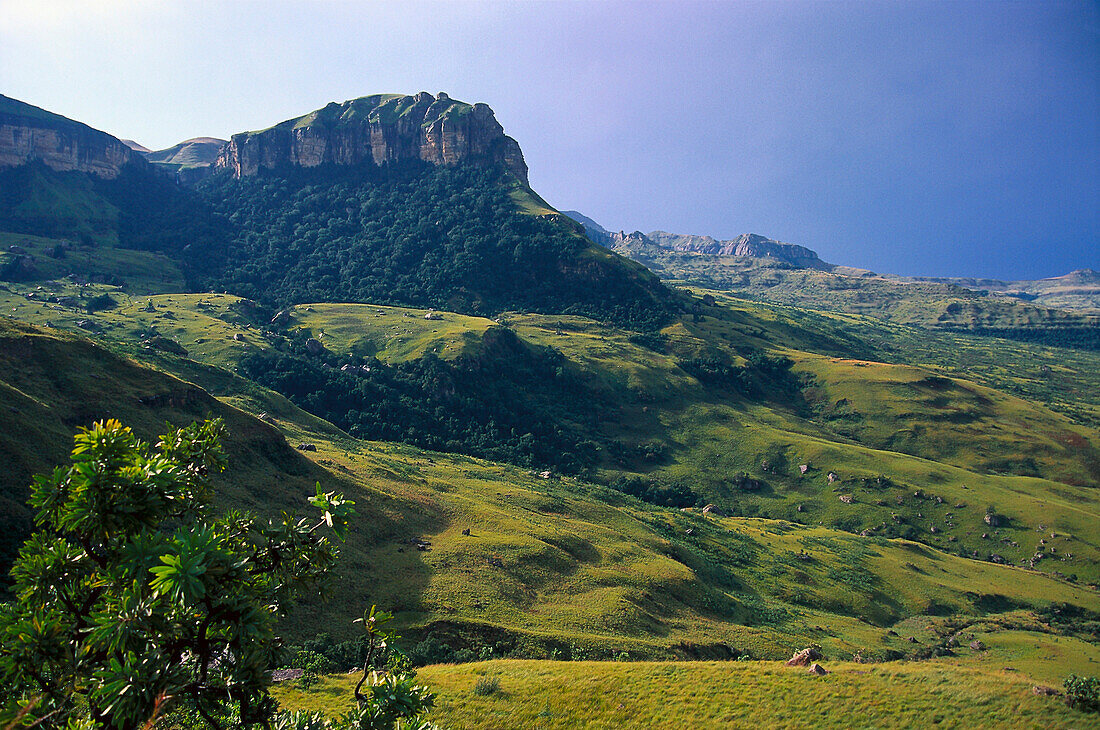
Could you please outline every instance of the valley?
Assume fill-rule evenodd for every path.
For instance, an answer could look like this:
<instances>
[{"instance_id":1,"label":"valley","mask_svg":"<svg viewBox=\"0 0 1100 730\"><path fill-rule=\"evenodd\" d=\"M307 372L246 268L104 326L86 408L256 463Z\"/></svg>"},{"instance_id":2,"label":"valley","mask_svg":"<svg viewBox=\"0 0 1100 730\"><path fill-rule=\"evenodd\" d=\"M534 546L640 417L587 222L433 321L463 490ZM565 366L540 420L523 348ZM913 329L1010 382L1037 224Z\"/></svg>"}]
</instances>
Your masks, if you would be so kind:
<instances>
[{"instance_id":1,"label":"valley","mask_svg":"<svg viewBox=\"0 0 1100 730\"><path fill-rule=\"evenodd\" d=\"M734 247L677 251L640 234L597 236L531 191L521 152L484 106L422 94L365 96L229 140L202 138L122 163L56 161L60 147L0 169L0 442L1 562L6 573L31 530L30 479L66 461L75 430L116 417L146 439L198 419L224 418L230 470L215 480L217 505L272 516L299 508L317 483L353 498L358 512L322 600L301 603L279 621L289 646L332 648L356 636L352 620L373 603L394 614L403 650L440 695L434 720L454 726L499 727L506 716L521 726L618 727L626 716L646 727L669 711L685 725L700 702L708 722L735 723L766 715L777 725L843 725L830 717L858 705L869 723L918 724L957 704L952 723L1075 726L1083 715L1032 687L1059 686L1067 674L1095 675L1100 657L1100 319L1089 308L1060 309L972 292L953 282L904 282L824 264L810 249L747 236ZM116 151L113 137L3 97L1 122L75 135ZM293 710L351 706L350 679L335 671L311 688L279 687L275 697ZM812 645L830 673L819 678L778 663ZM499 677L500 694L471 696L468 688L483 677Z\"/></svg>"}]
</instances>

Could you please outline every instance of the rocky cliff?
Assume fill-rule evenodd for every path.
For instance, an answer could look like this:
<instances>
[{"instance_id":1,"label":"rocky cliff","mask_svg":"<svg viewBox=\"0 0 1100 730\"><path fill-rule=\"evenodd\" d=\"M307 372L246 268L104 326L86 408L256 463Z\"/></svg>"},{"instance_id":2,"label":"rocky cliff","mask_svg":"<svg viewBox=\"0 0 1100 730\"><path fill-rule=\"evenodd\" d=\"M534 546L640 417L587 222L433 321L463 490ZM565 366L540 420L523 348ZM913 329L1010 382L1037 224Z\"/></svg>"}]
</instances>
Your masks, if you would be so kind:
<instances>
[{"instance_id":1,"label":"rocky cliff","mask_svg":"<svg viewBox=\"0 0 1100 730\"><path fill-rule=\"evenodd\" d=\"M655 231L648 234L648 238L659 246L673 250L721 256L732 256L775 259L799 268L827 269L831 267L819 258L816 252L805 247L776 241L756 234L743 234L731 240L718 240L708 236L673 234L661 231Z\"/></svg>"},{"instance_id":2,"label":"rocky cliff","mask_svg":"<svg viewBox=\"0 0 1100 730\"><path fill-rule=\"evenodd\" d=\"M273 169L285 164L311 167L325 163L349 165L372 161L376 165L408 159L418 159L438 165L449 165L468 160L480 160L500 163L526 185L527 169L518 142L505 135L489 106L480 103L472 105L451 99L443 92L435 96L423 91L413 96L391 95L373 95L338 104L334 102L319 110L261 131L235 134L215 161L215 167L229 170L237 177L255 175L260 169Z\"/></svg>"},{"instance_id":3,"label":"rocky cliff","mask_svg":"<svg viewBox=\"0 0 1100 730\"><path fill-rule=\"evenodd\" d=\"M37 160L57 171L79 171L105 178L115 178L122 166L135 160L141 160L140 155L115 137L77 122L14 99L0 95L0 168L16 167Z\"/></svg>"}]
</instances>

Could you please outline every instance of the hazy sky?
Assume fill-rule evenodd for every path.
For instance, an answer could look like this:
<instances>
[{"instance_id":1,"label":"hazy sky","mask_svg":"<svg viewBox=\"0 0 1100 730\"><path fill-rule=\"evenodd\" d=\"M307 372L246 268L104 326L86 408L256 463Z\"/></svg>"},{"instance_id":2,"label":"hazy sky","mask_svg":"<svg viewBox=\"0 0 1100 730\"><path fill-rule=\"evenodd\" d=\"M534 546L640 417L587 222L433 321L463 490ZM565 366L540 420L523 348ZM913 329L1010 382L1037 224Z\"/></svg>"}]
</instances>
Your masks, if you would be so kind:
<instances>
[{"instance_id":1,"label":"hazy sky","mask_svg":"<svg viewBox=\"0 0 1100 730\"><path fill-rule=\"evenodd\" d=\"M526 154L533 188L559 209L578 209L610 229L704 233L725 239L748 231L813 248L829 261L894 273L1032 278L1100 265L1100 5L1094 2L519 2L365 2L313 0L212 2L161 0L0 0L0 92L157 149L193 136L220 136L267 126L326 104L377 92L445 91L459 100L487 102Z\"/></svg>"}]
</instances>

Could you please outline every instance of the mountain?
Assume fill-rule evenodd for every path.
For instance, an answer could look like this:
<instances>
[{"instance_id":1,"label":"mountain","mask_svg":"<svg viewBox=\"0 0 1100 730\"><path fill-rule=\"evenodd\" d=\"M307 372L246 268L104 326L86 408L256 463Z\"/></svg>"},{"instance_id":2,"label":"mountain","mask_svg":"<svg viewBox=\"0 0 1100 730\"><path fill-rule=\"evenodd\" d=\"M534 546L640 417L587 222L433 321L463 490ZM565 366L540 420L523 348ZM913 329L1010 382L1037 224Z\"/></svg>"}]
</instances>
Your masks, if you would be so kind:
<instances>
[{"instance_id":1,"label":"mountain","mask_svg":"<svg viewBox=\"0 0 1100 730\"><path fill-rule=\"evenodd\" d=\"M229 170L238 178L287 165L312 167L325 163L352 165L368 162L377 165L415 159L438 165L453 165L470 159L500 163L524 185L528 185L527 168L518 144L504 134L491 109L485 104L469 104L452 99L442 92L435 96L422 92L412 96L381 94L359 98L339 104L335 102L304 116L288 120L262 131L235 134L217 159L216 167Z\"/></svg>"},{"instance_id":2,"label":"mountain","mask_svg":"<svg viewBox=\"0 0 1100 730\"><path fill-rule=\"evenodd\" d=\"M905 277L825 263L810 249L748 234L724 242L710 237L653 232L611 233L583 214L569 212L593 241L645 265L664 280L787 305L872 316L884 320L938 330L956 331L1079 348L1100 350L1100 275L1087 269L1051 279L1012 282L984 279L962 278Z\"/></svg>"},{"instance_id":3,"label":"mountain","mask_svg":"<svg viewBox=\"0 0 1100 730\"><path fill-rule=\"evenodd\" d=\"M1082 310L1100 310L1100 273L1091 269L1080 269L1061 276L1035 280L1005 281L1001 280L949 277L905 277L904 280L950 284L975 291L980 291L1003 295L1042 306Z\"/></svg>"},{"instance_id":4,"label":"mountain","mask_svg":"<svg viewBox=\"0 0 1100 730\"><path fill-rule=\"evenodd\" d=\"M144 154L152 152L150 149L133 140L126 139L122 139L121 142L132 149L136 151Z\"/></svg>"},{"instance_id":5,"label":"mountain","mask_svg":"<svg viewBox=\"0 0 1100 730\"><path fill-rule=\"evenodd\" d=\"M628 234L624 231L616 233L607 230L595 221L576 211L562 211L568 216L582 225L589 236L594 242L632 257L644 257L647 265L652 262L654 254L662 250L691 253L713 256L769 259L798 268L829 270L835 267L822 261L815 252L806 247L780 242L755 234L743 234L731 240L718 240L710 236L667 233L663 231L655 231L645 234L638 231Z\"/></svg>"},{"instance_id":6,"label":"mountain","mask_svg":"<svg viewBox=\"0 0 1100 730\"><path fill-rule=\"evenodd\" d=\"M142 160L141 156L117 138L83 124L0 94L0 169L18 167L33 161L40 161L54 171L78 171L109 179L117 177L122 167L128 163Z\"/></svg>"},{"instance_id":7,"label":"mountain","mask_svg":"<svg viewBox=\"0 0 1100 730\"><path fill-rule=\"evenodd\" d=\"M190 139L163 150L145 152L146 159L155 164L183 167L211 166L217 159L220 153L227 143L226 140L208 137Z\"/></svg>"},{"instance_id":8,"label":"mountain","mask_svg":"<svg viewBox=\"0 0 1100 730\"><path fill-rule=\"evenodd\" d=\"M648 234L648 238L659 246L673 250L717 256L730 256L774 259L798 268L820 269L827 270L834 267L820 260L817 253L805 247L776 241L756 234L743 234L732 240L718 240L708 236L673 234L660 231L655 231Z\"/></svg>"},{"instance_id":9,"label":"mountain","mask_svg":"<svg viewBox=\"0 0 1100 730\"><path fill-rule=\"evenodd\" d=\"M548 205L527 185L527 169L518 143L506 136L489 107L422 93L414 96L376 95L326 107L259 132L236 134L228 144L202 137L145 157L111 136L11 99L4 106L20 113L21 126L8 137L25 140L33 129L76 130L127 162L111 169L109 153L91 156L84 141L73 159L88 159L82 166L28 155L8 155L10 166L0 170L0 230L42 236L52 241L40 251L11 252L0 261L0 278L28 281L65 267L64 255L75 247L125 249L126 256L99 256L97 279L123 283L133 278L132 251L168 256L192 289L228 290L279 307L302 301L374 301L491 314L510 309L587 314L644 329L660 325L680 304L649 270L587 241L580 227Z\"/></svg>"}]
</instances>

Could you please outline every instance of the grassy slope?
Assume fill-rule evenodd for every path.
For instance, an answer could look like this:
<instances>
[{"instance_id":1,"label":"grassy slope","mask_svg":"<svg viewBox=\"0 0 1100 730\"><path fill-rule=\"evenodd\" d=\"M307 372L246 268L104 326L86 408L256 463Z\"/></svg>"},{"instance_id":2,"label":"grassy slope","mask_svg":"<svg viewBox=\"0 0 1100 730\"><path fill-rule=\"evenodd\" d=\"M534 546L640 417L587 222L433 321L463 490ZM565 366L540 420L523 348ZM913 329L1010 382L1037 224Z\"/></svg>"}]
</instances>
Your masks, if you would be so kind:
<instances>
[{"instance_id":1,"label":"grassy slope","mask_svg":"<svg viewBox=\"0 0 1100 730\"><path fill-rule=\"evenodd\" d=\"M224 484L222 498L235 505L264 510L296 507L314 479L347 491L360 503L361 516L327 603L307 606L292 616L287 628L301 636L323 629L344 636L364 602L395 608L403 625L464 634L475 643L506 639L523 653L545 653L555 646L570 656L606 656L625 650L640 656L687 656L734 651L775 658L813 639L839 653L909 651L940 642L943 624L912 627L917 645L886 630L930 609L979 618L990 612L981 595L1004 595L1010 607L1067 602L1089 611L1100 611L1100 600L1092 593L1033 573L952 557L911 543L879 540L775 521L711 517L653 507L603 488L571 480L543 480L516 468L393 445L358 442L235 376L162 354L152 360L220 393L229 403L264 412L284 435L212 399L196 386L124 361L84 340L6 325L0 344L0 369L7 401L4 448L14 467L7 476L13 479L61 460L71 429L104 414L120 416L150 436L166 418L177 423L211 413L226 415L236 440L232 446L233 480ZM314 443L313 466L285 443ZM432 541L432 551L419 553L408 542L415 537ZM1034 631L1023 619L1009 617L1007 627ZM41 431L32 442L21 435Z\"/></svg>"},{"instance_id":2,"label":"grassy slope","mask_svg":"<svg viewBox=\"0 0 1100 730\"><path fill-rule=\"evenodd\" d=\"M670 446L666 463L605 463L607 480L623 472L683 482L727 510L887 535L905 535L958 554L986 558L995 553L1017 564L1044 553L1037 567L1095 581L1100 575L1100 540L1095 527L1100 510L1093 489L1072 486L1088 479L1095 468L1095 432L1045 409L965 381L951 380L949 403L939 404L944 385L923 385L932 371L824 356L792 347L835 351L852 346L823 323L798 323L789 312L752 306L741 309L715 307L701 323L685 322L666 329L671 351L688 355L717 341L777 347L798 360L798 369L814 374L818 384L808 392L826 404L819 419L797 414L782 405L746 401L707 389L678 367L674 357L635 345L627 334L579 317L511 314L503 319L526 341L557 347L616 406L604 415L604 435L636 445L661 440ZM72 327L82 318L96 321L105 337L137 343L137 335L154 327L162 336L180 341L193 359L231 369L242 355L271 343L249 320L247 303L226 295L172 295L130 299L117 295L120 307L91 316L81 311L0 294L0 306L22 318ZM306 328L330 349L397 362L430 353L450 358L475 346L491 320L440 312L441 320L424 320L424 311L366 305L313 304L294 308L292 326ZM743 471L768 484L757 493L740 492L729 477ZM991 528L983 520L990 505L1006 520ZM1048 478L1005 475L1006 471L1047 474ZM825 479L829 470L839 475L835 484ZM799 474L798 464L810 465L806 475ZM849 401L838 413L835 402ZM756 337L766 329L770 341ZM951 417L963 409L966 419Z\"/></svg>"},{"instance_id":3,"label":"grassy slope","mask_svg":"<svg viewBox=\"0 0 1100 730\"><path fill-rule=\"evenodd\" d=\"M425 667L418 678L439 695L431 718L446 727L481 728L679 728L722 727L827 728L878 727L1078 728L1088 726L1093 718L1068 708L1056 698L1035 696L1030 679L983 662L869 665L825 662L832 672L824 677L811 676L804 670L763 662L627 663L494 661L471 664ZM275 694L284 707L332 710L349 708L354 677L333 675L308 692L281 685ZM500 691L488 696L476 696L472 689L479 678L497 679Z\"/></svg>"}]
</instances>

